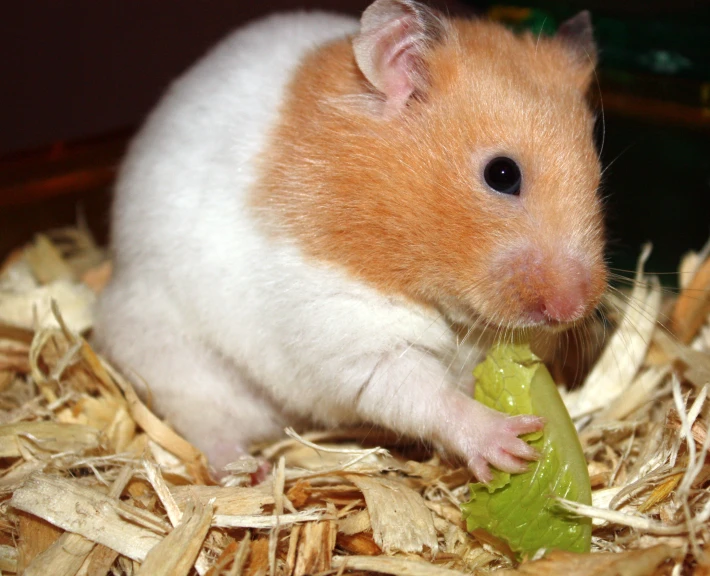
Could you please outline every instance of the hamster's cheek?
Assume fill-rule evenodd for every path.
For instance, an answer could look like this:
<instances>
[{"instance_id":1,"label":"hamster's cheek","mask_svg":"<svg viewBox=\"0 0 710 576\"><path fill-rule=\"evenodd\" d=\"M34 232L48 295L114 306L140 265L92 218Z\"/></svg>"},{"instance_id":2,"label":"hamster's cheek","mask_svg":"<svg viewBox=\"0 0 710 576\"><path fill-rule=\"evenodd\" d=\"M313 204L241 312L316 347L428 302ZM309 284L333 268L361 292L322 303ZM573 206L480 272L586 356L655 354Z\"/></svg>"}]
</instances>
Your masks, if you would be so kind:
<instances>
[{"instance_id":1,"label":"hamster's cheek","mask_svg":"<svg viewBox=\"0 0 710 576\"><path fill-rule=\"evenodd\" d=\"M604 289L605 283L586 259L533 245L501 252L493 257L486 276L489 280L476 288L476 303L482 317L493 325L515 328L527 328L537 326L555 328L571 324L585 317L595 309Z\"/></svg>"}]
</instances>

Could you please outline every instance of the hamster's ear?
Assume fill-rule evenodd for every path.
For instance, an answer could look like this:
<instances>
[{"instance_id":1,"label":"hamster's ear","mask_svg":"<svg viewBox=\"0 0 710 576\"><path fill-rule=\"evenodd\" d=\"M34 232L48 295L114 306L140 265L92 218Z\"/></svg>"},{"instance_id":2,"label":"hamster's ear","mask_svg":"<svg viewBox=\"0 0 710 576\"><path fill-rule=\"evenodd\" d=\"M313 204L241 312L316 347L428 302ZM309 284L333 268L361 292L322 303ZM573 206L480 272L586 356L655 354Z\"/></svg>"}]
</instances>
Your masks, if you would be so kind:
<instances>
[{"instance_id":1,"label":"hamster's ear","mask_svg":"<svg viewBox=\"0 0 710 576\"><path fill-rule=\"evenodd\" d=\"M376 0L365 11L362 16L360 33L352 40L356 62L367 80L386 97L385 112L393 115L402 109L411 95L417 90L425 90L427 73L423 56L429 47L444 36L445 25L435 12L424 5L412 0Z\"/></svg>"},{"instance_id":2,"label":"hamster's ear","mask_svg":"<svg viewBox=\"0 0 710 576\"><path fill-rule=\"evenodd\" d=\"M578 78L578 84L583 91L587 90L591 80L594 68L597 63L598 55L597 48L594 38L590 12L585 10L564 22L559 26L556 36L568 49L572 58L575 73Z\"/></svg>"}]
</instances>

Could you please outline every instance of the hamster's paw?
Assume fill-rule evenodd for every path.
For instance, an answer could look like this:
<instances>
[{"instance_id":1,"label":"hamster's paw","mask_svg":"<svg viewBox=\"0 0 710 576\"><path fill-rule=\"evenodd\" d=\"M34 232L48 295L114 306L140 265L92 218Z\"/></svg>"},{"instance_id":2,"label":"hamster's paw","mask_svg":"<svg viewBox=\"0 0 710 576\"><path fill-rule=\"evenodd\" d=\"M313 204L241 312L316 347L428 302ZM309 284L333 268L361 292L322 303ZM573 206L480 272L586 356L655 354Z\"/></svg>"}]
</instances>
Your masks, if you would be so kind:
<instances>
[{"instance_id":1,"label":"hamster's paw","mask_svg":"<svg viewBox=\"0 0 710 576\"><path fill-rule=\"evenodd\" d=\"M511 474L527 471L528 462L537 460L541 454L518 436L538 431L544 427L544 419L533 415L509 416L476 403L477 418L473 418L467 423L470 428L469 434L459 440L457 450L463 457L468 467L481 482L490 482L493 478L489 465Z\"/></svg>"},{"instance_id":2,"label":"hamster's paw","mask_svg":"<svg viewBox=\"0 0 710 576\"><path fill-rule=\"evenodd\" d=\"M265 459L251 456L243 446L226 438L215 441L205 451L215 479L220 481L236 471L242 471L249 474L252 485L261 484L268 476L272 469L271 463Z\"/></svg>"},{"instance_id":3,"label":"hamster's paw","mask_svg":"<svg viewBox=\"0 0 710 576\"><path fill-rule=\"evenodd\" d=\"M266 460L261 460L258 465L257 469L251 476L252 485L256 485L260 484L265 481L268 477L272 470L272 466L270 462Z\"/></svg>"},{"instance_id":4,"label":"hamster's paw","mask_svg":"<svg viewBox=\"0 0 710 576\"><path fill-rule=\"evenodd\" d=\"M242 465L237 467L242 467L248 470L257 465L242 444L227 437L222 438L211 439L212 441L202 445L209 464L213 470L217 478L221 478L229 474L229 470L224 470L227 465L249 460Z\"/></svg>"}]
</instances>

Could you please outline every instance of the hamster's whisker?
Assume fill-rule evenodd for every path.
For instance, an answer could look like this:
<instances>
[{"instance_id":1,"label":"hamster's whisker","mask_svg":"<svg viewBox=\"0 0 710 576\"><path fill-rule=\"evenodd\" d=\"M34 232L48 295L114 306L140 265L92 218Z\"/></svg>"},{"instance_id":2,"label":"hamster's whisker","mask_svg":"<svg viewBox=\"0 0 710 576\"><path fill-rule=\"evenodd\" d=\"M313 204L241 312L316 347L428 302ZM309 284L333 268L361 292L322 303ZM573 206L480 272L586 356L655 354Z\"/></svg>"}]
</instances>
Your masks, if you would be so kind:
<instances>
[{"instance_id":1,"label":"hamster's whisker","mask_svg":"<svg viewBox=\"0 0 710 576\"><path fill-rule=\"evenodd\" d=\"M485 327L479 334L479 336L475 344L469 347L469 351L459 369L458 377L461 377L464 369L468 366L471 356L474 352L479 350L479 343L485 331ZM474 330L478 330L481 326L482 318L479 316L472 318L471 327L462 340L461 345L463 345Z\"/></svg>"},{"instance_id":2,"label":"hamster's whisker","mask_svg":"<svg viewBox=\"0 0 710 576\"><path fill-rule=\"evenodd\" d=\"M443 319L448 325L444 327L438 338L439 340L450 332L452 328L452 323L447 319L443 313L439 313L435 319L422 331L414 342L410 342L403 352L401 352L398 358L401 359L416 346L416 345L433 326ZM413 373L417 372L421 363L425 358L427 353L422 353L417 362L408 373L403 376L393 392L389 397L388 403L396 401L402 388ZM446 383L444 377L439 385L432 389L432 393L441 389Z\"/></svg>"},{"instance_id":3,"label":"hamster's whisker","mask_svg":"<svg viewBox=\"0 0 710 576\"><path fill-rule=\"evenodd\" d=\"M592 69L599 99L602 125L602 140L600 147L599 156L601 157L603 153L605 144L606 132L605 112L604 107L603 96L595 62L589 53L586 53L587 57L592 66Z\"/></svg>"},{"instance_id":4,"label":"hamster's whisker","mask_svg":"<svg viewBox=\"0 0 710 576\"><path fill-rule=\"evenodd\" d=\"M649 280L640 280L635 278L612 272L610 272L609 275L610 280L633 287L648 287L654 283ZM658 286L664 295L678 295L682 290L678 288L663 286ZM707 293L708 289L685 289L685 291L692 292L697 292L701 294ZM664 275L675 275L675 273L661 273L657 274L653 274L653 276Z\"/></svg>"},{"instance_id":5,"label":"hamster's whisker","mask_svg":"<svg viewBox=\"0 0 710 576\"><path fill-rule=\"evenodd\" d=\"M574 379L576 383L582 376L581 372L590 366L592 356L595 351L599 351L602 347L602 343L599 338L599 332L594 330L594 327L600 320L591 316L588 320L581 323L576 334L580 335L580 339L575 339L578 360L576 365ZM596 343L592 340L593 336L596 331L597 337Z\"/></svg>"},{"instance_id":6,"label":"hamster's whisker","mask_svg":"<svg viewBox=\"0 0 710 576\"><path fill-rule=\"evenodd\" d=\"M680 276L684 274L694 274L694 271L672 271L664 272L650 271L646 270L643 274L650 275L667 275ZM612 267L608 267L608 271L630 274L634 275L638 271L634 270L617 268ZM619 278L627 278L629 277L623 276L619 276Z\"/></svg>"},{"instance_id":7,"label":"hamster's whisker","mask_svg":"<svg viewBox=\"0 0 710 576\"><path fill-rule=\"evenodd\" d=\"M621 298L627 302L627 305L640 313L648 320L653 319L646 315L645 307L638 305L634 299L610 286L610 290L614 290L620 294ZM672 343L677 343L678 347L682 345L677 340L675 336L666 323L656 319L654 324L657 326L667 334L668 334ZM612 301L606 300L603 305L608 308L614 307L619 312L619 307ZM639 336L643 336L636 326L632 325L632 328L634 328ZM667 316L664 314L659 314L659 316L667 320ZM644 338L644 342L648 345L651 343ZM624 342L625 347L629 345Z\"/></svg>"},{"instance_id":8,"label":"hamster's whisker","mask_svg":"<svg viewBox=\"0 0 710 576\"><path fill-rule=\"evenodd\" d=\"M459 359L459 350L464 346L465 346L472 333L479 327L483 319L479 316L473 316L469 314L467 317L469 321L464 335L459 341L457 337L456 347L447 366L442 380L441 385L445 385L446 376L448 376L454 363ZM469 361L472 354L477 351L478 345L478 340L475 346L469 346L469 350L465 360L461 364L458 373L456 376L460 381L461 376ZM453 329L454 324L452 321L451 328ZM482 333L479 337L479 342L481 337Z\"/></svg>"},{"instance_id":9,"label":"hamster's whisker","mask_svg":"<svg viewBox=\"0 0 710 576\"><path fill-rule=\"evenodd\" d=\"M665 331L672 336L671 328L666 324L670 323L671 319L669 316L662 312L659 313L658 318L654 319L648 313L645 307L630 295L626 294L613 286L609 286L609 291L614 293L632 309L639 313L647 320L653 320ZM609 304L616 305L613 301ZM617 311L621 312L621 311L617 306Z\"/></svg>"},{"instance_id":10,"label":"hamster's whisker","mask_svg":"<svg viewBox=\"0 0 710 576\"><path fill-rule=\"evenodd\" d=\"M489 318L485 323L485 325L482 330L479 331L478 337L475 343L470 347L465 359L461 366L459 376L465 367L469 365L469 362L473 353L478 351L481 349L479 347L482 337L488 332L492 319ZM483 319L480 316L476 323L476 328L480 328L481 323Z\"/></svg>"},{"instance_id":11,"label":"hamster's whisker","mask_svg":"<svg viewBox=\"0 0 710 576\"><path fill-rule=\"evenodd\" d=\"M630 309L635 311L639 313L643 316L645 320L652 320L642 305L638 304L635 300L631 298L626 297L622 299L625 300L626 304ZM619 313L623 313L624 310L613 301L608 301L604 303L608 309L612 309ZM639 331L637 326L632 324L631 327L634 330L641 336L642 335Z\"/></svg>"},{"instance_id":12,"label":"hamster's whisker","mask_svg":"<svg viewBox=\"0 0 710 576\"><path fill-rule=\"evenodd\" d=\"M603 178L606 174L606 173L613 165L619 159L634 146L633 142L624 149L615 157L609 162L606 165L602 170L600 174L600 178ZM600 154L601 156L601 151Z\"/></svg>"},{"instance_id":13,"label":"hamster's whisker","mask_svg":"<svg viewBox=\"0 0 710 576\"><path fill-rule=\"evenodd\" d=\"M458 356L458 351L461 345L468 335L468 331L463 340L462 343L457 342L455 348L451 354L451 358L447 365L437 389L439 389L446 386L446 380L452 367ZM450 323L448 330L449 330L449 333L453 335L453 323ZM442 362L446 362L444 358L442 358ZM440 338L444 336L443 332Z\"/></svg>"},{"instance_id":14,"label":"hamster's whisker","mask_svg":"<svg viewBox=\"0 0 710 576\"><path fill-rule=\"evenodd\" d=\"M537 56L537 51L538 47L542 34L545 25L547 20L547 17L545 17L541 26L540 27L537 37L535 45L535 56Z\"/></svg>"},{"instance_id":15,"label":"hamster's whisker","mask_svg":"<svg viewBox=\"0 0 710 576\"><path fill-rule=\"evenodd\" d=\"M619 358L625 355L619 353L616 348L612 348L612 356L617 366L617 370L621 373ZM625 353L629 353L629 343L627 339L622 339L621 345L624 349ZM611 337L618 332L616 330L609 335ZM607 306L605 302L603 306ZM622 334L619 335L623 336Z\"/></svg>"},{"instance_id":16,"label":"hamster's whisker","mask_svg":"<svg viewBox=\"0 0 710 576\"><path fill-rule=\"evenodd\" d=\"M641 287L648 287L652 285L652 282L647 280L646 281L621 275L620 274L610 273L609 278L614 281L634 287L640 286ZM670 296L678 295L680 291L678 288L659 286L659 288L664 295L672 295ZM708 291L704 289L690 290L691 291L696 291L702 294Z\"/></svg>"},{"instance_id":17,"label":"hamster's whisker","mask_svg":"<svg viewBox=\"0 0 710 576\"><path fill-rule=\"evenodd\" d=\"M428 331L437 323L442 319L446 319L443 313L439 313L425 329L421 331L418 337L411 342L400 355L401 358L406 355L406 354L412 347L417 345Z\"/></svg>"},{"instance_id":18,"label":"hamster's whisker","mask_svg":"<svg viewBox=\"0 0 710 576\"><path fill-rule=\"evenodd\" d=\"M589 332L587 323L582 323L577 330L578 337L574 337L574 342L577 360L575 364L574 382L578 381L581 375L580 373L586 365L586 358L587 352L591 347L591 342L587 343ZM566 335L566 343L568 348L563 365L566 365L569 352L570 342L569 331Z\"/></svg>"},{"instance_id":19,"label":"hamster's whisker","mask_svg":"<svg viewBox=\"0 0 710 576\"><path fill-rule=\"evenodd\" d=\"M710 290L701 288L697 289L686 288L682 290L675 288L671 288L660 286L658 287L664 296L677 296L682 292L687 298L695 300L703 300ZM646 288L650 286L650 282L646 281L641 281L615 274L611 274L610 277L618 282L622 282L634 287L640 286ZM615 291L621 298L629 296L617 288L614 288Z\"/></svg>"}]
</instances>

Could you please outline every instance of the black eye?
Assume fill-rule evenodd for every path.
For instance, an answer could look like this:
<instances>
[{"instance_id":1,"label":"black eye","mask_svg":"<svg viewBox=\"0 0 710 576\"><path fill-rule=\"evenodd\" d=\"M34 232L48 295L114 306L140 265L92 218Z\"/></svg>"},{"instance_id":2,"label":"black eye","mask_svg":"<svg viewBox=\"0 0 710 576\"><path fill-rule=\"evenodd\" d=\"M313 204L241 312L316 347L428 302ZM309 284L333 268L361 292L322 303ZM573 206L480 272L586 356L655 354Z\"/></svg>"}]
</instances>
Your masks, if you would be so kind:
<instances>
[{"instance_id":1,"label":"black eye","mask_svg":"<svg viewBox=\"0 0 710 576\"><path fill-rule=\"evenodd\" d=\"M521 183L521 172L518 166L512 159L505 157L496 157L487 164L484 171L484 177L487 184L494 190L504 194L519 195Z\"/></svg>"}]
</instances>

